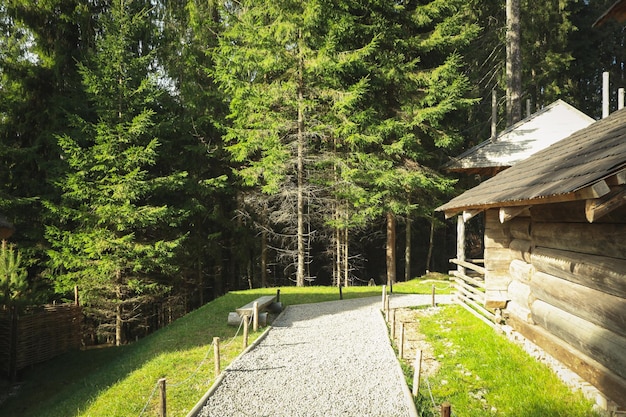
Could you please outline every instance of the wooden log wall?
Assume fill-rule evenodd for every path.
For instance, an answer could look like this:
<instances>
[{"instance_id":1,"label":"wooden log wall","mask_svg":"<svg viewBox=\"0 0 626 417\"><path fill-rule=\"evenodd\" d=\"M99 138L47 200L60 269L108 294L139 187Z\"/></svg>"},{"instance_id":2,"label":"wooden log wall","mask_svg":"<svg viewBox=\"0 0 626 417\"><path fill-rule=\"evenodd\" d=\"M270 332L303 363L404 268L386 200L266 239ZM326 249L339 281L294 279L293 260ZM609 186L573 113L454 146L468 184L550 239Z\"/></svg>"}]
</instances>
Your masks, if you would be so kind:
<instances>
[{"instance_id":1,"label":"wooden log wall","mask_svg":"<svg viewBox=\"0 0 626 417\"><path fill-rule=\"evenodd\" d=\"M511 326L546 350L622 407L626 408L626 208L621 208L594 223L588 223L585 217L584 202L532 206L529 218L514 218L508 228L510 239L508 243L509 256L506 316ZM504 257L500 253L495 262L502 262ZM494 225L484 233L497 229ZM484 263L488 264L487 252Z\"/></svg>"},{"instance_id":2,"label":"wooden log wall","mask_svg":"<svg viewBox=\"0 0 626 417\"><path fill-rule=\"evenodd\" d=\"M511 280L508 271L511 260L511 252L509 248L512 239L510 229L511 222L500 223L499 216L499 211L495 209L485 211L485 235L484 239L485 277L485 307L490 308L504 308L506 304L508 286Z\"/></svg>"}]
</instances>

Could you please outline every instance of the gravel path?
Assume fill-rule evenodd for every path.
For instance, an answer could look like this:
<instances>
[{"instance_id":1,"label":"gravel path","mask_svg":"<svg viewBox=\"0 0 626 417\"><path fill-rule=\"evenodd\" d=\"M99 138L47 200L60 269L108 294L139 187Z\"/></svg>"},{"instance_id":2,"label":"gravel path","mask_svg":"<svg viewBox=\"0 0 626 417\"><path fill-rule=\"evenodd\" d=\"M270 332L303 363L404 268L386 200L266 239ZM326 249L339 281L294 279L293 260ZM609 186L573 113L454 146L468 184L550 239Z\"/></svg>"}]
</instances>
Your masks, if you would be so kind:
<instances>
[{"instance_id":1,"label":"gravel path","mask_svg":"<svg viewBox=\"0 0 626 417\"><path fill-rule=\"evenodd\" d=\"M221 382L197 415L203 417L271 416L276 417L319 416L365 417L369 416L392 417L407 417L413 415L408 403L407 389L395 356L388 339L386 325L380 311L382 299L373 297L330 302L290 306L273 324L271 329L259 344L231 364L224 372ZM431 303L431 296L391 295L390 307L398 307ZM449 297L438 296L437 303L449 302Z\"/></svg>"}]
</instances>

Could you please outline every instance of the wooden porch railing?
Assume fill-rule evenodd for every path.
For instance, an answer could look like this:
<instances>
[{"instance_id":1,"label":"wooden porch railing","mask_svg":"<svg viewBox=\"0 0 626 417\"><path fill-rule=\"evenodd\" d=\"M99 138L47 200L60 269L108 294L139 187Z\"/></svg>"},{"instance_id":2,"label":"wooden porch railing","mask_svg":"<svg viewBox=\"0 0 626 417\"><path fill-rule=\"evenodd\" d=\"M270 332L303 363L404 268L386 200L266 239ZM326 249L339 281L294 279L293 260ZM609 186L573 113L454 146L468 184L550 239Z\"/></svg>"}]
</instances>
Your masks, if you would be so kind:
<instances>
[{"instance_id":1,"label":"wooden porch railing","mask_svg":"<svg viewBox=\"0 0 626 417\"><path fill-rule=\"evenodd\" d=\"M488 325L493 327L496 319L495 314L485 308L485 268L477 264L484 264L484 259L469 259L465 260L455 259L450 259L450 262L458 266L457 270L450 271L450 275L454 276L456 294L456 298L460 305Z\"/></svg>"}]
</instances>

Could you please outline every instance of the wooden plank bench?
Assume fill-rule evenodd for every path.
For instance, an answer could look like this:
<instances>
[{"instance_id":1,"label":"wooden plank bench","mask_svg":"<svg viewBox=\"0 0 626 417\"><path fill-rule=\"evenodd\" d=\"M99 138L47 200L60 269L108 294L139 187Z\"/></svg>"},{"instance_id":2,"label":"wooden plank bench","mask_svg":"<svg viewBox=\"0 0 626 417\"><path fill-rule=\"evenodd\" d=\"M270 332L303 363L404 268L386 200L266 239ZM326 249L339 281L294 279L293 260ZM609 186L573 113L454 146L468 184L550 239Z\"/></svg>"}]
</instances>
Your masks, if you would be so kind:
<instances>
[{"instance_id":1,"label":"wooden plank bench","mask_svg":"<svg viewBox=\"0 0 626 417\"><path fill-rule=\"evenodd\" d=\"M276 310L280 311L282 308L281 304L276 302L278 296L273 295L269 296L262 296L254 300L243 306L236 309L236 312L229 312L227 324L233 326L239 326L243 320L243 316L246 315L251 319L253 319L254 313L254 304L258 302L258 309L259 313L258 322L261 326L265 326L267 322L267 314L266 310Z\"/></svg>"},{"instance_id":2,"label":"wooden plank bench","mask_svg":"<svg viewBox=\"0 0 626 417\"><path fill-rule=\"evenodd\" d=\"M276 301L276 296L272 295L273 296L262 296L254 300L243 306L236 309L236 311L240 316L244 316L246 313L250 317L252 317L254 303L257 302L258 306L259 312L266 310L270 305Z\"/></svg>"}]
</instances>

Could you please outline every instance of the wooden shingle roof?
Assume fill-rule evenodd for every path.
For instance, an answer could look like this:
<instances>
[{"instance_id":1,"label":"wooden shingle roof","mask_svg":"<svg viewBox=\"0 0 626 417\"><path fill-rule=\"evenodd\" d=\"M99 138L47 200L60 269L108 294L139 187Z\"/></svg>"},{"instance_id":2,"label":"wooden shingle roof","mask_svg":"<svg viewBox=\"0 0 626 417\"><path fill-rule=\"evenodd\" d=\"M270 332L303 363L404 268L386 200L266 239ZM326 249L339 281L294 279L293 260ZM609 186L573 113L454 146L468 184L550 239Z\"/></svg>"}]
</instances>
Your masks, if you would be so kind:
<instances>
[{"instance_id":1,"label":"wooden shingle roof","mask_svg":"<svg viewBox=\"0 0 626 417\"><path fill-rule=\"evenodd\" d=\"M626 21L626 0L618 0L601 16L594 22L593 27L597 27L611 20L615 20L621 23L622 22Z\"/></svg>"},{"instance_id":2,"label":"wooden shingle roof","mask_svg":"<svg viewBox=\"0 0 626 417\"><path fill-rule=\"evenodd\" d=\"M516 207L548 203L579 200L595 201L602 196L610 196L612 185L623 185L626 181L626 109L622 109L554 144L451 200L436 210L445 211L448 217L465 210L480 210L496 207Z\"/></svg>"},{"instance_id":3,"label":"wooden shingle roof","mask_svg":"<svg viewBox=\"0 0 626 417\"><path fill-rule=\"evenodd\" d=\"M595 120L562 100L558 100L511 126L502 132L493 140L487 140L468 150L443 166L445 170L472 174L476 173L491 176L500 171L516 164L542 149L593 123Z\"/></svg>"}]
</instances>

